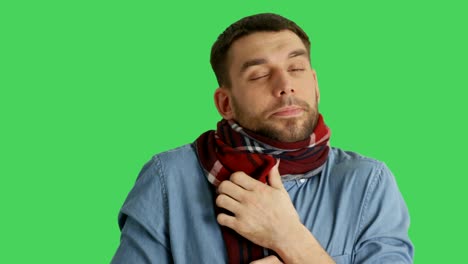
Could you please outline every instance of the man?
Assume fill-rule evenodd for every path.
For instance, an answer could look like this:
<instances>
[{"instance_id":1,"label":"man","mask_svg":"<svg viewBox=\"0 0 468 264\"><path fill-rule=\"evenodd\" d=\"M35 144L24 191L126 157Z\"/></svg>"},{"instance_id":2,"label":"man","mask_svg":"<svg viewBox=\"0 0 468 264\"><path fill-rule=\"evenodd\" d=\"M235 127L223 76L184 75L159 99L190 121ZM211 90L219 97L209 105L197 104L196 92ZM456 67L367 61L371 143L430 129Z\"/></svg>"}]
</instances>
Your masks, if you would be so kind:
<instances>
[{"instance_id":1,"label":"man","mask_svg":"<svg viewBox=\"0 0 468 264\"><path fill-rule=\"evenodd\" d=\"M215 104L222 118L216 131L209 131L201 135L194 143L156 155L143 168L119 215L119 225L122 231L121 243L111 263L367 263L412 263L413 247L408 237L409 215L392 174L383 163L329 146L330 131L318 110L319 94L317 75L310 62L310 43L308 37L295 23L275 14L260 14L241 19L226 29L212 46L211 63L220 87L214 93Z\"/></svg>"}]
</instances>

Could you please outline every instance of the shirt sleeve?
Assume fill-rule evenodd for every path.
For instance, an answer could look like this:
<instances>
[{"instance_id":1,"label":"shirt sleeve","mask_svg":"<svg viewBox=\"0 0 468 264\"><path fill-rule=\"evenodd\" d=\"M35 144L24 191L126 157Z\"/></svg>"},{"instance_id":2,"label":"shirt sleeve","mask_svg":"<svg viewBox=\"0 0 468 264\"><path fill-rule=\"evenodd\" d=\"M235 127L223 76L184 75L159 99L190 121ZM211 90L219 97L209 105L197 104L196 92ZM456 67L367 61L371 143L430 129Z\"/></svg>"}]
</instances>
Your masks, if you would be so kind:
<instances>
[{"instance_id":1,"label":"shirt sleeve","mask_svg":"<svg viewBox=\"0 0 468 264\"><path fill-rule=\"evenodd\" d=\"M139 264L164 263L173 263L170 253L159 241L155 240L141 224L131 217L128 217L125 222L124 226L122 230L120 244L110 264L126 264L130 263Z\"/></svg>"},{"instance_id":2,"label":"shirt sleeve","mask_svg":"<svg viewBox=\"0 0 468 264\"><path fill-rule=\"evenodd\" d=\"M155 157L143 167L134 186L127 197L123 205L119 214L119 225L121 232L120 244L110 264L131 263L135 264L158 263L173 263L169 243L168 228L167 199L159 158Z\"/></svg>"},{"instance_id":3,"label":"shirt sleeve","mask_svg":"<svg viewBox=\"0 0 468 264\"><path fill-rule=\"evenodd\" d=\"M366 195L364 202L364 209L360 221L354 252L354 264L370 264L377 263L400 264L413 263L413 246L408 236L408 231L410 219L406 205L397 186L394 176L386 166L382 165L380 171L374 176L368 189Z\"/></svg>"}]
</instances>

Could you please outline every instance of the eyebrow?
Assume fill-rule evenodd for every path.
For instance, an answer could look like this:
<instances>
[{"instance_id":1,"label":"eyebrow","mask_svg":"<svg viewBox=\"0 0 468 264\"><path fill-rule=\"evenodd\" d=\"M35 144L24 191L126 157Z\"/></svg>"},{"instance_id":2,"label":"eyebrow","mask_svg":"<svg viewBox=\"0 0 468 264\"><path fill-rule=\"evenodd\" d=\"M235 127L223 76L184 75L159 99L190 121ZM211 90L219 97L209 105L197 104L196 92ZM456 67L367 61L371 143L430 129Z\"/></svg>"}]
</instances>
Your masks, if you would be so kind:
<instances>
[{"instance_id":1,"label":"eyebrow","mask_svg":"<svg viewBox=\"0 0 468 264\"><path fill-rule=\"evenodd\" d=\"M306 56L304 57L308 58L307 54L308 54L306 50L302 49L297 49L299 50L295 50L289 53L288 58L291 58L301 56Z\"/></svg>"},{"instance_id":2,"label":"eyebrow","mask_svg":"<svg viewBox=\"0 0 468 264\"><path fill-rule=\"evenodd\" d=\"M260 65L267 63L267 60L263 58L254 58L256 59L249 60L243 63L240 72L241 74L245 72L248 68L253 66ZM300 56L304 56L307 57L307 51L303 49L298 49L293 51L288 54L288 58L292 58Z\"/></svg>"}]
</instances>

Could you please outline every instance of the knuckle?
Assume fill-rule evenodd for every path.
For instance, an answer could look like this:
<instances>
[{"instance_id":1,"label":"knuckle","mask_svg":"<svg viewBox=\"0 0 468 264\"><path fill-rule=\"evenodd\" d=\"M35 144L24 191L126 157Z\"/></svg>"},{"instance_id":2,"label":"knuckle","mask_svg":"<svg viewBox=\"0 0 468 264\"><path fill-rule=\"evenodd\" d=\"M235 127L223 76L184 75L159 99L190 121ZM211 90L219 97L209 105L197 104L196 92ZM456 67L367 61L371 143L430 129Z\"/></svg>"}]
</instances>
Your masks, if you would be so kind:
<instances>
[{"instance_id":1,"label":"knuckle","mask_svg":"<svg viewBox=\"0 0 468 264\"><path fill-rule=\"evenodd\" d=\"M254 196L250 195L240 195L240 197L239 197L241 201L245 203L246 206L248 206L256 204L256 198Z\"/></svg>"},{"instance_id":2,"label":"knuckle","mask_svg":"<svg viewBox=\"0 0 468 264\"><path fill-rule=\"evenodd\" d=\"M229 227L230 228L236 230L236 224L234 220L230 217L227 215L223 213L222 213L217 216L217 221L220 225Z\"/></svg>"},{"instance_id":3,"label":"knuckle","mask_svg":"<svg viewBox=\"0 0 468 264\"><path fill-rule=\"evenodd\" d=\"M239 172L234 172L232 175L231 173L230 180L234 182L238 182L242 177L243 172L237 171Z\"/></svg>"},{"instance_id":4,"label":"knuckle","mask_svg":"<svg viewBox=\"0 0 468 264\"><path fill-rule=\"evenodd\" d=\"M218 193L222 193L224 189L225 181L222 182L218 185L217 190Z\"/></svg>"},{"instance_id":5,"label":"knuckle","mask_svg":"<svg viewBox=\"0 0 468 264\"><path fill-rule=\"evenodd\" d=\"M217 218L217 222L221 225L224 225L224 218L222 214L218 214Z\"/></svg>"},{"instance_id":6,"label":"knuckle","mask_svg":"<svg viewBox=\"0 0 468 264\"><path fill-rule=\"evenodd\" d=\"M250 207L252 206L256 207L255 206L259 204L259 199L258 194L246 193L248 194L246 194L242 196L242 200L245 204L245 205Z\"/></svg>"},{"instance_id":7,"label":"knuckle","mask_svg":"<svg viewBox=\"0 0 468 264\"><path fill-rule=\"evenodd\" d=\"M217 190L219 194L224 193L226 192L226 188L228 188L230 182L225 180L226 181L223 181L219 184Z\"/></svg>"},{"instance_id":8,"label":"knuckle","mask_svg":"<svg viewBox=\"0 0 468 264\"><path fill-rule=\"evenodd\" d=\"M220 206L221 205L222 205L224 200L224 196L225 195L222 194L218 195L218 196L215 201L216 205Z\"/></svg>"},{"instance_id":9,"label":"knuckle","mask_svg":"<svg viewBox=\"0 0 468 264\"><path fill-rule=\"evenodd\" d=\"M268 189L267 187L269 187L265 184L258 184L254 186L253 189L255 191L261 193L263 193L269 190Z\"/></svg>"},{"instance_id":10,"label":"knuckle","mask_svg":"<svg viewBox=\"0 0 468 264\"><path fill-rule=\"evenodd\" d=\"M247 193L241 193L239 196L239 200L244 204L248 206L252 201L253 200L252 196Z\"/></svg>"}]
</instances>

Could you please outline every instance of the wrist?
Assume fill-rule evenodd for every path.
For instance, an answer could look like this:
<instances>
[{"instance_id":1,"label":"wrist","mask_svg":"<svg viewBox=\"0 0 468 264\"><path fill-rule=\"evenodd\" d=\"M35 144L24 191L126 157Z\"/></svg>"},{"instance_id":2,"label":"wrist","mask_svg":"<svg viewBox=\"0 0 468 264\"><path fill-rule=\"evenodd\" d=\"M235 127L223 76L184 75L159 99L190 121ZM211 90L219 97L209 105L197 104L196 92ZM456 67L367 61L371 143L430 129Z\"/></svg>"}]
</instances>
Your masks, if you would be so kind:
<instances>
[{"instance_id":1,"label":"wrist","mask_svg":"<svg viewBox=\"0 0 468 264\"><path fill-rule=\"evenodd\" d=\"M316 263L335 263L320 244L306 227L301 223L288 237L285 241L273 249L282 259L285 263L289 264Z\"/></svg>"},{"instance_id":2,"label":"wrist","mask_svg":"<svg viewBox=\"0 0 468 264\"><path fill-rule=\"evenodd\" d=\"M273 246L272 249L281 256L283 260L291 258L291 256L298 256L297 252L300 252L304 247L304 243L310 244L306 242L311 239L305 235L310 235L309 230L300 222L292 228L289 228L286 232L286 236L284 237Z\"/></svg>"}]
</instances>

